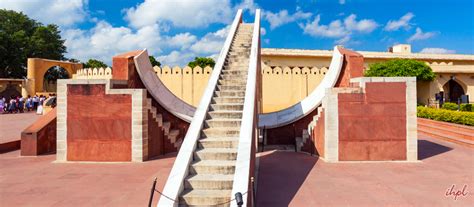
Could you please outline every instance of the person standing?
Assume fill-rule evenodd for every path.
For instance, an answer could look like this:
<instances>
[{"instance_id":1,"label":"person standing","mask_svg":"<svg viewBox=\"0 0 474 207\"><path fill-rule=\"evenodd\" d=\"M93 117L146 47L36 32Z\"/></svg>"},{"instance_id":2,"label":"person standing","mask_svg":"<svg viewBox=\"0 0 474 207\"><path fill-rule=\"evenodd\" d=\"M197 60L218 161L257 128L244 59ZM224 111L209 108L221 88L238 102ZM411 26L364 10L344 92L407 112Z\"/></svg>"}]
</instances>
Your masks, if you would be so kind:
<instances>
[{"instance_id":1,"label":"person standing","mask_svg":"<svg viewBox=\"0 0 474 207\"><path fill-rule=\"evenodd\" d=\"M26 104L25 102L26 109L29 113L30 110L32 105L31 99L31 97L29 94L26 99Z\"/></svg>"},{"instance_id":2,"label":"person standing","mask_svg":"<svg viewBox=\"0 0 474 207\"><path fill-rule=\"evenodd\" d=\"M37 110L39 99L37 95L36 94L33 98L33 110Z\"/></svg>"},{"instance_id":3,"label":"person standing","mask_svg":"<svg viewBox=\"0 0 474 207\"><path fill-rule=\"evenodd\" d=\"M4 112L5 102L5 98L2 96L0 96L0 113L3 113Z\"/></svg>"},{"instance_id":4,"label":"person standing","mask_svg":"<svg viewBox=\"0 0 474 207\"><path fill-rule=\"evenodd\" d=\"M14 96L11 96L11 98L9 102L8 111L9 113L13 113L14 111L16 114L16 101Z\"/></svg>"},{"instance_id":5,"label":"person standing","mask_svg":"<svg viewBox=\"0 0 474 207\"><path fill-rule=\"evenodd\" d=\"M45 100L43 95L40 95L38 105L37 110L36 110L38 115L44 114L43 113L43 106L44 100Z\"/></svg>"},{"instance_id":6,"label":"person standing","mask_svg":"<svg viewBox=\"0 0 474 207\"><path fill-rule=\"evenodd\" d=\"M19 113L23 113L24 111L24 98L21 96L19 96L18 99L18 109Z\"/></svg>"}]
</instances>

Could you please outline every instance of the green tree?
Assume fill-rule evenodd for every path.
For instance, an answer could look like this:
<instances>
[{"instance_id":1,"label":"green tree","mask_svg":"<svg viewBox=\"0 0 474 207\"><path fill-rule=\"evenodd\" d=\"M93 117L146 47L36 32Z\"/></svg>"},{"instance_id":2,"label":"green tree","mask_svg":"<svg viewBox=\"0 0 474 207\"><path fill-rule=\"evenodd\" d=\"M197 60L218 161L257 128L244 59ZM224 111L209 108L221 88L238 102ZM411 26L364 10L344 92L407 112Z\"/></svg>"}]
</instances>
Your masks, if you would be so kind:
<instances>
[{"instance_id":1,"label":"green tree","mask_svg":"<svg viewBox=\"0 0 474 207\"><path fill-rule=\"evenodd\" d=\"M197 66L200 66L202 68L209 66L213 68L215 64L215 62L212 58L204 57L195 57L194 61L189 62L188 65L189 67L193 68Z\"/></svg>"},{"instance_id":2,"label":"green tree","mask_svg":"<svg viewBox=\"0 0 474 207\"><path fill-rule=\"evenodd\" d=\"M44 26L44 25L32 19L20 12L20 13L10 10L0 9L0 78L22 78L26 76L26 70L27 58L33 57L60 60L64 59L63 55L66 51L66 47L64 45L64 40L61 39L60 32L57 26L52 24Z\"/></svg>"},{"instance_id":3,"label":"green tree","mask_svg":"<svg viewBox=\"0 0 474 207\"><path fill-rule=\"evenodd\" d=\"M161 63L160 62L156 60L154 56L149 56L149 59L152 65L152 66L156 66L160 67L161 65Z\"/></svg>"},{"instance_id":4,"label":"green tree","mask_svg":"<svg viewBox=\"0 0 474 207\"><path fill-rule=\"evenodd\" d=\"M429 66L423 62L415 60L407 59L395 59L384 62L376 63L370 65L368 70L366 70L364 75L368 77L416 77L420 81L430 81L435 78L435 74Z\"/></svg>"},{"instance_id":5,"label":"green tree","mask_svg":"<svg viewBox=\"0 0 474 207\"><path fill-rule=\"evenodd\" d=\"M102 68L100 67L104 68L108 67L108 65L101 61L96 59L90 59L85 63L84 64L84 68Z\"/></svg>"}]
</instances>

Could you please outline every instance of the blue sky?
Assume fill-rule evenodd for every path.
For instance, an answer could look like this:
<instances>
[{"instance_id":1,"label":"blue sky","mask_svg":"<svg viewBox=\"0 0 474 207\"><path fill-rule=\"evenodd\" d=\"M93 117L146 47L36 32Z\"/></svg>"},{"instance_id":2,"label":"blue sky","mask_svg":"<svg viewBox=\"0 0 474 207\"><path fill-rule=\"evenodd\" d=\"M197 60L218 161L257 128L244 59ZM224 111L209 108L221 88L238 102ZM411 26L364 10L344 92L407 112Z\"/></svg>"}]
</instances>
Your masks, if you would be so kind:
<instances>
[{"instance_id":1,"label":"blue sky","mask_svg":"<svg viewBox=\"0 0 474 207\"><path fill-rule=\"evenodd\" d=\"M253 9L262 8L262 47L271 48L329 49L338 43L354 50L386 51L388 47L398 43L411 43L413 52L474 54L474 31L473 14L474 6L472 0L453 0L449 1L433 0L268 0L261 1L241 0L88 0L0 0L0 7L23 12L33 18L46 24L51 23L59 25L68 50L67 57L85 61L90 58L100 59L110 64L112 56L126 51L146 48L165 65L184 65L196 56L216 57L220 50L226 36L228 25L239 8L244 9L244 21L253 22Z\"/></svg>"}]
</instances>

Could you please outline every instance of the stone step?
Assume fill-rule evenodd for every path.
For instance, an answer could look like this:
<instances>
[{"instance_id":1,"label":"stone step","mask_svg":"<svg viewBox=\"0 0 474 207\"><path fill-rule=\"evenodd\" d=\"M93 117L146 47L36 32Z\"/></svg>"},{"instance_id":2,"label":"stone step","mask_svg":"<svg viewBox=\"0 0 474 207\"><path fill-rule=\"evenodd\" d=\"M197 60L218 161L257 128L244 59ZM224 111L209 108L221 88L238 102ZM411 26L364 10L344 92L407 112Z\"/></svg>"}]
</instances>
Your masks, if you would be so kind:
<instances>
[{"instance_id":1,"label":"stone step","mask_svg":"<svg viewBox=\"0 0 474 207\"><path fill-rule=\"evenodd\" d=\"M241 125L241 119L224 118L220 118L216 119L213 118L205 121L206 126L210 128L230 127L240 127Z\"/></svg>"},{"instance_id":2,"label":"stone step","mask_svg":"<svg viewBox=\"0 0 474 207\"><path fill-rule=\"evenodd\" d=\"M164 134L167 135L168 135L171 127L171 123L169 122L164 122L163 125Z\"/></svg>"},{"instance_id":3,"label":"stone step","mask_svg":"<svg viewBox=\"0 0 474 207\"><path fill-rule=\"evenodd\" d=\"M250 35L244 35L242 36L238 36L235 38L234 38L233 42L251 42L252 38L252 36Z\"/></svg>"},{"instance_id":4,"label":"stone step","mask_svg":"<svg viewBox=\"0 0 474 207\"><path fill-rule=\"evenodd\" d=\"M235 165L236 161L234 160L228 161L230 160L202 160L200 161L194 162L190 167L189 172L191 175L198 174L233 174L235 171Z\"/></svg>"},{"instance_id":5,"label":"stone step","mask_svg":"<svg viewBox=\"0 0 474 207\"><path fill-rule=\"evenodd\" d=\"M194 152L194 159L195 161L204 160L236 160L237 154L237 149L235 148L203 148L205 149L201 149Z\"/></svg>"},{"instance_id":6,"label":"stone step","mask_svg":"<svg viewBox=\"0 0 474 207\"><path fill-rule=\"evenodd\" d=\"M249 58L249 54L230 54L226 57L228 58L237 59L247 59Z\"/></svg>"},{"instance_id":7,"label":"stone step","mask_svg":"<svg viewBox=\"0 0 474 207\"><path fill-rule=\"evenodd\" d=\"M418 129L423 129L426 131L430 131L434 133L451 136L451 137L455 137L460 139L464 139L474 141L474 131L468 132L463 131L458 128L449 128L445 126L439 126L432 124L428 123L418 122Z\"/></svg>"},{"instance_id":8,"label":"stone step","mask_svg":"<svg viewBox=\"0 0 474 207\"><path fill-rule=\"evenodd\" d=\"M198 147L202 149L205 148L237 148L238 146L238 142L239 138L237 137L220 137L218 138L214 137L211 137L207 138L203 138L198 140Z\"/></svg>"},{"instance_id":9,"label":"stone step","mask_svg":"<svg viewBox=\"0 0 474 207\"><path fill-rule=\"evenodd\" d=\"M237 34L252 34L253 30L253 26L252 28L247 28L239 27L237 30Z\"/></svg>"},{"instance_id":10,"label":"stone step","mask_svg":"<svg viewBox=\"0 0 474 207\"><path fill-rule=\"evenodd\" d=\"M228 74L237 75L246 75L248 74L248 70L246 69L236 69L232 70L228 69L230 70L223 70L222 73L224 75L230 75Z\"/></svg>"},{"instance_id":11,"label":"stone step","mask_svg":"<svg viewBox=\"0 0 474 207\"><path fill-rule=\"evenodd\" d=\"M218 190L230 190L232 189L233 179L234 175L225 175L205 174L200 174L196 175L193 175L189 176L185 179L184 186L185 189L197 189Z\"/></svg>"},{"instance_id":12,"label":"stone step","mask_svg":"<svg viewBox=\"0 0 474 207\"><path fill-rule=\"evenodd\" d=\"M229 62L225 61L224 64L224 66L231 66L229 67L235 66L239 66L248 67L249 63L248 61L243 62L227 61Z\"/></svg>"},{"instance_id":13,"label":"stone step","mask_svg":"<svg viewBox=\"0 0 474 207\"><path fill-rule=\"evenodd\" d=\"M219 79L218 85L221 86L241 86L246 87L246 80L227 80Z\"/></svg>"},{"instance_id":14,"label":"stone step","mask_svg":"<svg viewBox=\"0 0 474 207\"><path fill-rule=\"evenodd\" d=\"M247 75L230 74L229 74L221 74L220 77L225 80L234 79L241 80L245 80L247 79Z\"/></svg>"},{"instance_id":15,"label":"stone step","mask_svg":"<svg viewBox=\"0 0 474 207\"><path fill-rule=\"evenodd\" d=\"M246 51L248 50L245 50L241 51L229 51L228 56L228 57L237 56L249 56L250 54L250 50Z\"/></svg>"},{"instance_id":16,"label":"stone step","mask_svg":"<svg viewBox=\"0 0 474 207\"><path fill-rule=\"evenodd\" d=\"M228 51L237 52L249 52L251 49L251 44L249 43L250 44L242 43L234 43L236 44L231 44L230 50Z\"/></svg>"},{"instance_id":17,"label":"stone step","mask_svg":"<svg viewBox=\"0 0 474 207\"><path fill-rule=\"evenodd\" d=\"M222 68L222 72L226 71L241 70L248 70L249 65L247 64L231 64L227 65L224 65L223 70Z\"/></svg>"},{"instance_id":18,"label":"stone step","mask_svg":"<svg viewBox=\"0 0 474 207\"><path fill-rule=\"evenodd\" d=\"M219 206L230 206L232 190L185 190L179 198L179 203L183 205L190 206L210 206L214 205ZM226 202L230 202L229 203L221 205L217 205L219 204L226 203Z\"/></svg>"},{"instance_id":19,"label":"stone step","mask_svg":"<svg viewBox=\"0 0 474 207\"><path fill-rule=\"evenodd\" d=\"M252 40L251 36L250 38L244 38L234 39L232 42L232 44L247 44L251 44ZM250 46L248 45L242 45L245 46ZM234 45L230 45L232 46Z\"/></svg>"},{"instance_id":20,"label":"stone step","mask_svg":"<svg viewBox=\"0 0 474 207\"><path fill-rule=\"evenodd\" d=\"M426 135L430 137L444 140L450 142L465 146L470 148L474 148L474 141L472 141L467 139L463 139L458 137L442 134L435 132L429 129L419 127L417 131L418 131L418 134L421 134Z\"/></svg>"},{"instance_id":21,"label":"stone step","mask_svg":"<svg viewBox=\"0 0 474 207\"><path fill-rule=\"evenodd\" d=\"M245 97L245 92L244 90L238 91L233 91L228 90L224 91L217 91L215 92L215 96L220 97Z\"/></svg>"},{"instance_id":22,"label":"stone step","mask_svg":"<svg viewBox=\"0 0 474 207\"><path fill-rule=\"evenodd\" d=\"M240 127L221 127L219 128L210 128L202 130L201 135L202 138L215 137L238 137L240 133Z\"/></svg>"},{"instance_id":23,"label":"stone step","mask_svg":"<svg viewBox=\"0 0 474 207\"><path fill-rule=\"evenodd\" d=\"M248 66L246 65L242 65L244 66L224 66L224 68L222 70L222 74L226 74L233 73L236 71L238 72L242 71L246 71L248 70ZM247 75L245 74L240 74L243 75Z\"/></svg>"},{"instance_id":24,"label":"stone step","mask_svg":"<svg viewBox=\"0 0 474 207\"><path fill-rule=\"evenodd\" d=\"M214 97L213 100L214 103L212 104L243 104L244 102L244 97Z\"/></svg>"},{"instance_id":25,"label":"stone step","mask_svg":"<svg viewBox=\"0 0 474 207\"><path fill-rule=\"evenodd\" d=\"M418 117L417 122L419 125L429 125L434 126L445 129L451 131L462 132L470 134L474 134L474 127L472 126L463 125L446 122L431 120L430 119L419 118Z\"/></svg>"},{"instance_id":26,"label":"stone step","mask_svg":"<svg viewBox=\"0 0 474 207\"><path fill-rule=\"evenodd\" d=\"M232 43L231 44L231 50L229 51L234 51L238 49L249 50L250 50L251 47L251 43L241 42L234 42Z\"/></svg>"},{"instance_id":27,"label":"stone step","mask_svg":"<svg viewBox=\"0 0 474 207\"><path fill-rule=\"evenodd\" d=\"M180 148L183 140L182 139L178 140L179 139L180 131L181 130L176 129L172 129L174 130L171 130L168 136L169 141L170 140L174 147L176 147L179 152L179 150Z\"/></svg>"},{"instance_id":28,"label":"stone step","mask_svg":"<svg viewBox=\"0 0 474 207\"><path fill-rule=\"evenodd\" d=\"M229 52L250 52L251 46L250 44L244 44L246 45L239 44L241 45L237 44L234 44L236 45L231 45Z\"/></svg>"},{"instance_id":29,"label":"stone step","mask_svg":"<svg viewBox=\"0 0 474 207\"><path fill-rule=\"evenodd\" d=\"M235 103L230 104L226 104L222 103L224 104L211 104L211 107L209 108L213 109L211 111L227 110L242 111L243 109L243 104Z\"/></svg>"},{"instance_id":30,"label":"stone step","mask_svg":"<svg viewBox=\"0 0 474 207\"><path fill-rule=\"evenodd\" d=\"M249 58L247 57L237 58L233 57L235 58L227 58L225 61L225 63L230 63L228 64L235 63L233 64L238 63L242 63L239 65L248 65L249 61Z\"/></svg>"},{"instance_id":31,"label":"stone step","mask_svg":"<svg viewBox=\"0 0 474 207\"><path fill-rule=\"evenodd\" d=\"M246 89L245 85L219 85L217 86L218 90L222 91L225 90L244 90Z\"/></svg>"},{"instance_id":32,"label":"stone step","mask_svg":"<svg viewBox=\"0 0 474 207\"><path fill-rule=\"evenodd\" d=\"M243 112L241 111L224 111L220 110L222 111L214 111L208 112L208 117L212 118L210 119L226 118L237 119L241 119L242 117Z\"/></svg>"}]
</instances>

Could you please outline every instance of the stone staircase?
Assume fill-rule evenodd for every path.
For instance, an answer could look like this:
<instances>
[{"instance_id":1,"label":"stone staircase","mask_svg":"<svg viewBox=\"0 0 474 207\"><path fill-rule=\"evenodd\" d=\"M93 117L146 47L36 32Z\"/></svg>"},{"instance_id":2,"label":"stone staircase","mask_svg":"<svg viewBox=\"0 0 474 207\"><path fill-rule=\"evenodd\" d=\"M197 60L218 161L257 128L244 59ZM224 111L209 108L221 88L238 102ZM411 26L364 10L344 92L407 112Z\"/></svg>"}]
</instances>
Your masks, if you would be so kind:
<instances>
[{"instance_id":1,"label":"stone staircase","mask_svg":"<svg viewBox=\"0 0 474 207\"><path fill-rule=\"evenodd\" d=\"M207 206L211 205L224 206L229 206L230 204L237 154L237 149L239 141L239 136L243 107L248 69L250 50L252 38L253 24L245 24L241 23L238 28L235 36L233 40L212 99L208 113L201 133L201 137L198 141L198 145L194 152L193 159L189 167L189 173L184 182L184 189L179 197L179 202L180 206Z\"/></svg>"},{"instance_id":2,"label":"stone staircase","mask_svg":"<svg viewBox=\"0 0 474 207\"><path fill-rule=\"evenodd\" d=\"M465 146L470 148L474 148L474 127L444 122L426 119L422 118L418 118L417 123L417 129L419 134L446 141L454 143Z\"/></svg>"},{"instance_id":3,"label":"stone staircase","mask_svg":"<svg viewBox=\"0 0 474 207\"><path fill-rule=\"evenodd\" d=\"M179 148L182 142L182 140L178 140L179 138L180 132L178 129L174 129L172 126L171 122L165 121L162 114L158 112L157 108L152 105L152 100L148 97L147 102L147 103L149 111L152 115L152 117L158 125L157 127L161 128L163 131L165 138L169 143L170 144L179 151ZM165 153L167 152L162 152Z\"/></svg>"}]
</instances>

